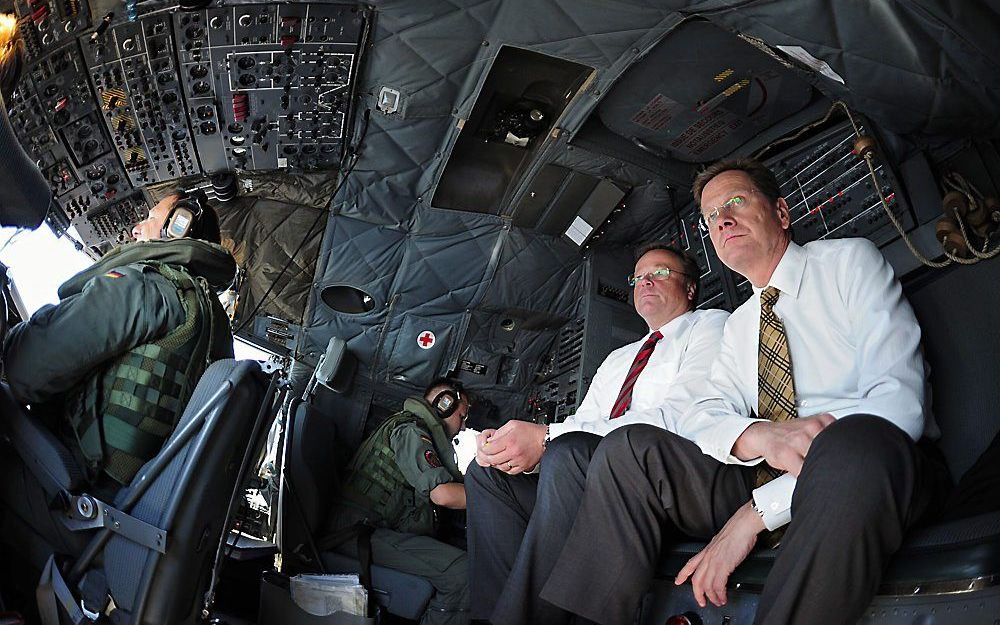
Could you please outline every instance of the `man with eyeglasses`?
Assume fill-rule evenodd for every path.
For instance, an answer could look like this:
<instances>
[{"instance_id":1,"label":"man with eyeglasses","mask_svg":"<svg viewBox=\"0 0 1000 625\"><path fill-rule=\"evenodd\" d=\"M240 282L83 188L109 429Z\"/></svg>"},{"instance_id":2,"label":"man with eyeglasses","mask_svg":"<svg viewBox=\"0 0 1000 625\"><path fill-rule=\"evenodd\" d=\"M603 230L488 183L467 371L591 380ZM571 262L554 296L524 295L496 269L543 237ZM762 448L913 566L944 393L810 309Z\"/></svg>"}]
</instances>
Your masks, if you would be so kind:
<instances>
[{"instance_id":1,"label":"man with eyeglasses","mask_svg":"<svg viewBox=\"0 0 1000 625\"><path fill-rule=\"evenodd\" d=\"M478 455L466 474L472 618L490 620L494 625L535 624L557 625L568 621L570 614L539 599L538 593L545 582L574 519L584 486L588 461L604 435L623 425L643 423L662 429L671 418L670 413L684 411L691 401L686 389L693 382L708 375L728 313L716 310L696 311L700 268L688 254L660 242L639 247L634 273L628 277L636 310L649 327L649 335L611 353L598 369L578 410L563 422L547 426L513 419L497 430L486 430L477 437Z\"/></svg>"},{"instance_id":2,"label":"man with eyeglasses","mask_svg":"<svg viewBox=\"0 0 1000 625\"><path fill-rule=\"evenodd\" d=\"M727 604L726 580L761 539L769 547L781 543L757 610L755 624L854 625L868 606L890 556L899 548L905 531L919 521L948 486L949 479L940 455L923 441L938 435L925 394L925 369L920 350L920 329L892 271L875 246L865 239L817 241L800 246L791 241L790 224L804 209L788 205L772 172L753 160L733 160L714 164L695 179L693 192L720 260L753 283L753 296L733 313L726 324L719 356L688 410L676 413L666 429L630 425L607 436L592 459L580 512L550 579L571 579L573 584L548 582L541 597L604 625L630 624L651 581L662 547L686 535L712 539L675 577L675 585L690 580L699 606Z\"/></svg>"}]
</instances>

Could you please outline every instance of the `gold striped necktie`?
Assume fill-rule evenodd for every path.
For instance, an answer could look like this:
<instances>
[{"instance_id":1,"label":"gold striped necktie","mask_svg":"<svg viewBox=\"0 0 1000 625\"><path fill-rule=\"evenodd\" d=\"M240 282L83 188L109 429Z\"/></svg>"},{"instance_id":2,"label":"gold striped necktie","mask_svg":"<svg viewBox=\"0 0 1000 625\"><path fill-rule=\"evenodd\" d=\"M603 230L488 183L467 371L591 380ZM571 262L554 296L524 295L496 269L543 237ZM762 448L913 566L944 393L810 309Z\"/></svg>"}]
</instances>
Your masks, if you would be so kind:
<instances>
[{"instance_id":1,"label":"gold striped necktie","mask_svg":"<svg viewBox=\"0 0 1000 625\"><path fill-rule=\"evenodd\" d=\"M760 417L776 422L781 422L796 418L794 381L792 374L792 364L783 323L774 313L773 308L778 299L780 292L776 287L767 287L762 292L760 298L761 315L759 329L760 333L758 365L758 412ZM765 463L758 465L755 483L757 488L779 476L782 472L771 467Z\"/></svg>"}]
</instances>

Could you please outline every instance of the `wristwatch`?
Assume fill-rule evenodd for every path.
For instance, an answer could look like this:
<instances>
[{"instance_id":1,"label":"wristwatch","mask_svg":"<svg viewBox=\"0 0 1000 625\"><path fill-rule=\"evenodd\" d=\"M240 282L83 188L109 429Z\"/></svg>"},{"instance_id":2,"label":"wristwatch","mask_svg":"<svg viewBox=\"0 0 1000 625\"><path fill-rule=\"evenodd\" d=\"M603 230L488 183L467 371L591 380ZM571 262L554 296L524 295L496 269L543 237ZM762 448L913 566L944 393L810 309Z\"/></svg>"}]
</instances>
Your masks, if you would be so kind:
<instances>
[{"instance_id":1,"label":"wristwatch","mask_svg":"<svg viewBox=\"0 0 1000 625\"><path fill-rule=\"evenodd\" d=\"M750 502L753 510L759 515L762 520L764 519L764 512L757 506L756 502L752 497Z\"/></svg>"},{"instance_id":2,"label":"wristwatch","mask_svg":"<svg viewBox=\"0 0 1000 625\"><path fill-rule=\"evenodd\" d=\"M547 449L547 447L551 440L550 430L550 426L546 424L545 429L545 434L544 438L542 442L543 451Z\"/></svg>"}]
</instances>

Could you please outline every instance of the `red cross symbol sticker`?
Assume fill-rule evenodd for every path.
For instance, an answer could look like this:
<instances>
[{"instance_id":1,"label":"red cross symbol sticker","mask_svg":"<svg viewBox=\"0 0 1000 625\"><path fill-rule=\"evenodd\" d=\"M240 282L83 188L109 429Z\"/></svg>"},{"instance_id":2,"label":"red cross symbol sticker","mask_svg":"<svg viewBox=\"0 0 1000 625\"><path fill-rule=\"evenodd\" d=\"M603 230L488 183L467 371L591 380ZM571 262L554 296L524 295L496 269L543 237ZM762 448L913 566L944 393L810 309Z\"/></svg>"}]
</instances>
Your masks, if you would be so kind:
<instances>
[{"instance_id":1,"label":"red cross symbol sticker","mask_svg":"<svg viewBox=\"0 0 1000 625\"><path fill-rule=\"evenodd\" d=\"M433 332L428 331L424 331L419 334L417 338L417 342L418 346L422 349L430 349L436 343L436 338Z\"/></svg>"}]
</instances>

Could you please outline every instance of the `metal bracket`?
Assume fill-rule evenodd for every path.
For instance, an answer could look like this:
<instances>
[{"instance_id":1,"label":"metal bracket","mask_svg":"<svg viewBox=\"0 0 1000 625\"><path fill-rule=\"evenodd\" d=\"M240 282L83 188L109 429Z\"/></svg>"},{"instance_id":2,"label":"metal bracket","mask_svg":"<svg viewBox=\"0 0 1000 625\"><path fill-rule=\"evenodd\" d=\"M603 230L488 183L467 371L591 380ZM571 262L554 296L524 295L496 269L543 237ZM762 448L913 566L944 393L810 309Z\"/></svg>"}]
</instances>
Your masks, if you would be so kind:
<instances>
[{"instance_id":1,"label":"metal bracket","mask_svg":"<svg viewBox=\"0 0 1000 625\"><path fill-rule=\"evenodd\" d=\"M390 115L396 112L400 109L401 99L401 94L399 90L392 88L383 86L378 94L377 109L385 115Z\"/></svg>"},{"instance_id":2,"label":"metal bracket","mask_svg":"<svg viewBox=\"0 0 1000 625\"><path fill-rule=\"evenodd\" d=\"M62 519L64 524L72 531L79 531L98 528L107 528L131 541L160 553L165 553L166 543L166 532L152 525L120 511L91 496L86 494L71 497L67 516Z\"/></svg>"},{"instance_id":3,"label":"metal bracket","mask_svg":"<svg viewBox=\"0 0 1000 625\"><path fill-rule=\"evenodd\" d=\"M277 371L284 371L286 368L280 357L274 356L273 355L265 361L260 362L261 369L265 374L270 375Z\"/></svg>"}]
</instances>

